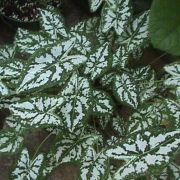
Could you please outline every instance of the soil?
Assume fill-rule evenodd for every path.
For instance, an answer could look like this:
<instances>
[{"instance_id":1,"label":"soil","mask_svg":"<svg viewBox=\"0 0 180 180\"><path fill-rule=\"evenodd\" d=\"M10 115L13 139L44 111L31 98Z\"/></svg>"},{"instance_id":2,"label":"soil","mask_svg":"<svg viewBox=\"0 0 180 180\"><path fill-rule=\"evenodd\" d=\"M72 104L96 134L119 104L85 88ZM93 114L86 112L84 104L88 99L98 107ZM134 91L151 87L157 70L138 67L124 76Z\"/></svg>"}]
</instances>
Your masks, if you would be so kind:
<instances>
[{"instance_id":1,"label":"soil","mask_svg":"<svg viewBox=\"0 0 180 180\"><path fill-rule=\"evenodd\" d=\"M66 26L70 26L75 24L80 21L99 14L99 11L95 14L91 14L88 9L87 2L89 0L65 0L62 8L62 12L65 18L65 22ZM158 72L165 64L170 62L169 55L165 55L160 57L163 53L150 47L146 50L142 59L137 64L141 66L153 63L152 66ZM77 165L65 165L58 168L49 176L48 180L76 180L78 168ZM31 156L34 154L39 145L48 134L48 133L42 130L34 131L29 132L25 139L25 144L29 151ZM8 23L1 19L0 20L0 45L11 43L13 42L14 36L17 28ZM16 160L16 156L5 156L0 158L0 180L5 180L9 179L9 174L12 168L12 166ZM51 146L54 139L53 135L52 137L48 139L41 149L42 152L47 152ZM126 119L132 112L132 111L125 107L120 109L120 114ZM0 113L0 129L3 129L4 119L6 116L6 112L1 110Z\"/></svg>"}]
</instances>

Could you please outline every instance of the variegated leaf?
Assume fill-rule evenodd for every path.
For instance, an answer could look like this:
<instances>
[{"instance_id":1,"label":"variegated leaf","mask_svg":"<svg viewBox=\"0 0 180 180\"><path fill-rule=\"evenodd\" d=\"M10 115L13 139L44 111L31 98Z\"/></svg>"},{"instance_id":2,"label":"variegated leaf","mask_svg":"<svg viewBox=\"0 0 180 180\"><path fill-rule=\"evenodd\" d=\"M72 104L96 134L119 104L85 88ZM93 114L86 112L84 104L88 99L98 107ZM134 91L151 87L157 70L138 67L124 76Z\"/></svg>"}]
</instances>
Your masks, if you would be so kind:
<instances>
[{"instance_id":1,"label":"variegated leaf","mask_svg":"<svg viewBox=\"0 0 180 180\"><path fill-rule=\"evenodd\" d=\"M45 46L53 44L58 40L52 38L51 36L46 33L42 31L35 32L22 29L19 28L17 31L15 39L15 43L17 46L18 51L22 52L20 53L25 53L32 54L38 50L39 49L44 47Z\"/></svg>"},{"instance_id":2,"label":"variegated leaf","mask_svg":"<svg viewBox=\"0 0 180 180\"><path fill-rule=\"evenodd\" d=\"M74 73L70 79L66 86L63 90L61 94L61 96L65 98L65 99L64 103L60 109L59 114L62 118L64 122L66 127L68 127L70 131L73 131L78 124L82 124L85 118L88 116L90 107L90 102L91 92L90 85L88 79L81 77Z\"/></svg>"},{"instance_id":3,"label":"variegated leaf","mask_svg":"<svg viewBox=\"0 0 180 180\"><path fill-rule=\"evenodd\" d=\"M138 131L146 130L150 128L158 128L165 123L165 120L168 120L167 117L166 113L165 115L166 109L164 103L155 103L148 105L148 104L136 110L130 117L128 121L128 133L132 133Z\"/></svg>"},{"instance_id":4,"label":"variegated leaf","mask_svg":"<svg viewBox=\"0 0 180 180\"><path fill-rule=\"evenodd\" d=\"M112 73L105 74L100 80L100 84L101 82L102 86L107 88L112 89L111 87L114 86L114 82L116 78L116 76L115 72L110 72Z\"/></svg>"},{"instance_id":5,"label":"variegated leaf","mask_svg":"<svg viewBox=\"0 0 180 180\"><path fill-rule=\"evenodd\" d=\"M121 74L123 75L118 75L116 76L115 85L114 91L117 97L121 102L126 104L134 108L138 108L137 107L139 103L139 94L138 89L136 84L132 78L132 77L125 73Z\"/></svg>"},{"instance_id":6,"label":"variegated leaf","mask_svg":"<svg viewBox=\"0 0 180 180\"><path fill-rule=\"evenodd\" d=\"M0 136L0 154L7 153L14 153L18 151L21 147L24 139L23 138L22 136L17 133L19 132L14 131L10 130L12 131L1 131Z\"/></svg>"},{"instance_id":7,"label":"variegated leaf","mask_svg":"<svg viewBox=\"0 0 180 180\"><path fill-rule=\"evenodd\" d=\"M175 163L171 163L169 166L169 168L171 171L173 175L174 180L179 180L180 178L180 165L179 165Z\"/></svg>"},{"instance_id":8,"label":"variegated leaf","mask_svg":"<svg viewBox=\"0 0 180 180\"><path fill-rule=\"evenodd\" d=\"M0 96L5 96L9 95L9 89L5 83L0 80Z\"/></svg>"},{"instance_id":9,"label":"variegated leaf","mask_svg":"<svg viewBox=\"0 0 180 180\"><path fill-rule=\"evenodd\" d=\"M131 11L130 0L118 0L112 4L109 3L105 4L102 13L101 22L101 26L102 32L106 33L107 32L113 27L118 35L121 35L124 30L126 27L129 20L131 16Z\"/></svg>"},{"instance_id":10,"label":"variegated leaf","mask_svg":"<svg viewBox=\"0 0 180 180\"><path fill-rule=\"evenodd\" d=\"M18 97L4 97L2 98L1 96L0 101L0 108L9 109L9 107L11 104L16 102L20 100L20 98Z\"/></svg>"},{"instance_id":11,"label":"variegated leaf","mask_svg":"<svg viewBox=\"0 0 180 180\"><path fill-rule=\"evenodd\" d=\"M45 157L41 154L38 155L34 160L30 160L29 158L29 154L27 150L28 149L23 149L17 163L15 168L11 175L11 177L15 180L25 179L28 180L37 180L39 178L40 172L44 158Z\"/></svg>"},{"instance_id":12,"label":"variegated leaf","mask_svg":"<svg viewBox=\"0 0 180 180\"><path fill-rule=\"evenodd\" d=\"M93 93L92 98L92 102L93 112L96 114L100 114L105 116L112 113L113 111L112 99L111 99L109 95L102 91L100 91L94 90Z\"/></svg>"},{"instance_id":13,"label":"variegated leaf","mask_svg":"<svg viewBox=\"0 0 180 180\"><path fill-rule=\"evenodd\" d=\"M15 53L16 46L8 45L4 45L6 46L1 46L0 49L0 61L6 61L12 59L14 57Z\"/></svg>"},{"instance_id":14,"label":"variegated leaf","mask_svg":"<svg viewBox=\"0 0 180 180\"><path fill-rule=\"evenodd\" d=\"M0 79L13 79L18 77L19 76L20 76L22 70L24 66L23 67L23 63L18 60L14 59L12 60L14 61L9 61L1 64L0 69Z\"/></svg>"},{"instance_id":15,"label":"variegated leaf","mask_svg":"<svg viewBox=\"0 0 180 180\"><path fill-rule=\"evenodd\" d=\"M180 128L180 103L177 102L169 99L167 99L166 102L167 112L171 121L173 121L172 123L175 128Z\"/></svg>"},{"instance_id":16,"label":"variegated leaf","mask_svg":"<svg viewBox=\"0 0 180 180\"><path fill-rule=\"evenodd\" d=\"M50 87L57 83L65 81L71 74L72 71L78 66L85 62L87 58L85 56L81 55L74 55L68 56L68 54L71 50L73 47L74 43L74 39L72 39L58 44L42 49L33 55L30 60L31 60L31 64L26 68L24 72L24 76L21 81L18 90L17 88L17 92L32 91L46 87Z\"/></svg>"},{"instance_id":17,"label":"variegated leaf","mask_svg":"<svg viewBox=\"0 0 180 180\"><path fill-rule=\"evenodd\" d=\"M163 166L168 164L171 159L171 155L179 148L180 142L180 131L178 128L177 130L165 133L155 130L157 131L143 131L131 134L127 140L125 140L118 145L111 148L106 151L107 156L117 159L125 160L126 162L123 166L119 168L117 172L114 175L114 179L128 179L135 178L141 175L148 173L159 171Z\"/></svg>"},{"instance_id":18,"label":"variegated leaf","mask_svg":"<svg viewBox=\"0 0 180 180\"><path fill-rule=\"evenodd\" d=\"M119 38L118 40L121 45L126 45L127 47L128 52L132 53L140 49L137 49L142 47L142 48L147 46L147 43L149 39L148 36L148 31L149 15L149 11L147 11L140 15L133 20L132 21L127 28L122 34Z\"/></svg>"},{"instance_id":19,"label":"variegated leaf","mask_svg":"<svg viewBox=\"0 0 180 180\"><path fill-rule=\"evenodd\" d=\"M118 115L116 115L116 116L111 118L112 124L113 129L117 132L119 136L123 136L127 134L127 129L126 131L127 127L125 126L127 126L124 119Z\"/></svg>"},{"instance_id":20,"label":"variegated leaf","mask_svg":"<svg viewBox=\"0 0 180 180\"><path fill-rule=\"evenodd\" d=\"M60 165L64 163L79 161L82 157L85 151L88 147L93 145L98 141L99 137L95 135L90 135L82 136L69 133L68 135L64 135L58 139L57 140L54 147L51 151L47 156L47 164L45 164L45 168L43 172L44 177L45 176L51 172L54 169Z\"/></svg>"},{"instance_id":21,"label":"variegated leaf","mask_svg":"<svg viewBox=\"0 0 180 180\"><path fill-rule=\"evenodd\" d=\"M57 38L59 34L60 35L64 37L67 37L68 36L66 31L65 28L62 16L61 17L60 13L56 12L56 10L52 7L49 6L47 9L44 9L40 10L41 16L41 25L44 31L51 35L52 37Z\"/></svg>"},{"instance_id":22,"label":"variegated leaf","mask_svg":"<svg viewBox=\"0 0 180 180\"><path fill-rule=\"evenodd\" d=\"M104 0L89 0L90 11L93 12L95 12L101 5L103 1Z\"/></svg>"},{"instance_id":23,"label":"variegated leaf","mask_svg":"<svg viewBox=\"0 0 180 180\"><path fill-rule=\"evenodd\" d=\"M170 86L176 87L180 86L180 64L178 63L173 63L175 64L166 65L164 68L167 73L171 75L172 76L165 81L165 85Z\"/></svg>"},{"instance_id":24,"label":"variegated leaf","mask_svg":"<svg viewBox=\"0 0 180 180\"><path fill-rule=\"evenodd\" d=\"M62 121L61 120L54 112L56 108L62 105L64 99L60 97L47 97L43 96L45 97L34 97L30 99L15 103L10 106L10 110L12 111L14 117L18 118L23 125L27 125L31 127L33 126L34 127L46 126L50 125L53 126L57 126L61 125Z\"/></svg>"},{"instance_id":25,"label":"variegated leaf","mask_svg":"<svg viewBox=\"0 0 180 180\"><path fill-rule=\"evenodd\" d=\"M111 63L110 60L109 49L109 45L110 44L106 43L104 45L97 49L95 53L91 54L86 64L85 70L84 73L87 74L91 74L91 80L94 80L99 77L106 72L109 68Z\"/></svg>"},{"instance_id":26,"label":"variegated leaf","mask_svg":"<svg viewBox=\"0 0 180 180\"><path fill-rule=\"evenodd\" d=\"M129 54L125 46L120 46L116 51L114 55L113 53L113 57L112 66L114 68L121 69L125 68L126 64L127 65L129 57Z\"/></svg>"},{"instance_id":27,"label":"variegated leaf","mask_svg":"<svg viewBox=\"0 0 180 180\"><path fill-rule=\"evenodd\" d=\"M98 153L97 154L93 148L89 147L86 153L81 162L80 169L80 179L83 180L94 180L107 179L109 172L108 173L109 168L109 164L108 157L102 152Z\"/></svg>"}]
</instances>

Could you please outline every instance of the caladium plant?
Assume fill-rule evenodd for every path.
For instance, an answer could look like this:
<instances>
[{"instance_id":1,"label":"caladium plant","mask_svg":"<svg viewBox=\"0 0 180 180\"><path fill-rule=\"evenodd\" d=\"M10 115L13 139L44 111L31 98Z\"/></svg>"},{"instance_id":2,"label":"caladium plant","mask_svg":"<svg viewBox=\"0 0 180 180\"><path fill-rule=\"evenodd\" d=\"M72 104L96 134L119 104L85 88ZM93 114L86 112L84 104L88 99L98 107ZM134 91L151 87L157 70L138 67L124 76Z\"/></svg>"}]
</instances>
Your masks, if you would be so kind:
<instances>
[{"instance_id":1,"label":"caladium plant","mask_svg":"<svg viewBox=\"0 0 180 180\"><path fill-rule=\"evenodd\" d=\"M131 14L132 8L129 0L90 0L91 10L95 11L99 6L103 6L101 17L96 17L80 22L71 28L66 28L61 14L51 7L40 10L41 30L35 32L22 29L17 30L14 44L5 46L0 48L0 93L1 109L10 109L10 115L6 119L6 128L0 132L0 154L18 154L18 160L11 174L11 179L44 179L58 167L65 163L75 163L79 164L78 179L87 180L135 179L143 177L147 179L166 179L170 176L179 179L179 165L174 162L174 155L178 153L180 142L180 91L179 87L180 77L180 67L178 62L164 66L165 80L163 75L157 79L156 73L151 66L147 66L136 68L129 66L132 55L137 62L149 42L148 31L149 10L135 17ZM42 154L39 147L32 158L24 142L24 137L30 129L43 129L49 133L45 140L53 134L55 139L49 152ZM122 107L131 110L130 116L124 118L120 112ZM165 90L168 98L162 94Z\"/></svg>"}]
</instances>

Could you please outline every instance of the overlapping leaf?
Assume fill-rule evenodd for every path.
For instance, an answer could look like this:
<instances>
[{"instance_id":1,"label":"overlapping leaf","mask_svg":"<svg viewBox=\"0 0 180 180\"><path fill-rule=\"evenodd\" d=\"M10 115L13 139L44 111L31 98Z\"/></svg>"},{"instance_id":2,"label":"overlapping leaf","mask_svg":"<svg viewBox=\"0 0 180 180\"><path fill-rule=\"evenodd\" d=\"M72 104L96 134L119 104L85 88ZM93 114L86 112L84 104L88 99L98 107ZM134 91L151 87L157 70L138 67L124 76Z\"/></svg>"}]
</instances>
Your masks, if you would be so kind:
<instances>
[{"instance_id":1,"label":"overlapping leaf","mask_svg":"<svg viewBox=\"0 0 180 180\"><path fill-rule=\"evenodd\" d=\"M39 49L43 48L43 47L54 43L58 40L52 38L51 36L46 33L42 31L34 32L35 31L30 31L18 28L15 39L15 43L17 47L18 51L22 52L20 53L25 53L32 54L38 50Z\"/></svg>"},{"instance_id":2,"label":"overlapping leaf","mask_svg":"<svg viewBox=\"0 0 180 180\"><path fill-rule=\"evenodd\" d=\"M12 173L11 176L14 180L26 179L29 180L35 180L39 178L40 170L41 169L44 158L45 157L41 154L38 155L34 160L30 160L29 158L29 154L27 150L28 149L23 149L16 165L16 167Z\"/></svg>"},{"instance_id":3,"label":"overlapping leaf","mask_svg":"<svg viewBox=\"0 0 180 180\"><path fill-rule=\"evenodd\" d=\"M89 114L90 104L91 90L90 85L88 79L81 77L76 74L73 74L66 86L63 90L61 94L65 99L65 101L61 108L59 112L59 114L62 118L65 124L69 129L69 130L73 131L74 129L79 123L82 124L84 120L88 115Z\"/></svg>"},{"instance_id":4,"label":"overlapping leaf","mask_svg":"<svg viewBox=\"0 0 180 180\"><path fill-rule=\"evenodd\" d=\"M41 15L41 25L44 31L51 35L53 37L57 38L59 34L60 35L64 37L67 37L67 33L65 29L63 19L61 15L59 14L61 13L56 12L54 8L52 7L48 7L47 10L43 10L43 9L40 11Z\"/></svg>"},{"instance_id":5,"label":"overlapping leaf","mask_svg":"<svg viewBox=\"0 0 180 180\"><path fill-rule=\"evenodd\" d=\"M26 68L18 89L17 88L17 92L32 91L43 88L45 85L45 87L49 87L60 82L62 82L68 78L75 67L80 65L85 62L87 58L85 56L81 55L74 55L68 56L68 54L71 50L73 47L74 43L74 39L70 39L70 40L48 47L46 47L38 51L34 54L33 55L30 60L31 64Z\"/></svg>"},{"instance_id":6,"label":"overlapping leaf","mask_svg":"<svg viewBox=\"0 0 180 180\"><path fill-rule=\"evenodd\" d=\"M101 5L103 1L104 0L89 0L90 11L93 12L95 12Z\"/></svg>"},{"instance_id":7,"label":"overlapping leaf","mask_svg":"<svg viewBox=\"0 0 180 180\"><path fill-rule=\"evenodd\" d=\"M110 60L109 50L109 46L107 43L105 44L99 48L97 49L95 53L91 54L86 64L85 71L84 73L87 74L91 74L91 79L94 80L100 76L104 73L109 69L111 63Z\"/></svg>"},{"instance_id":8,"label":"overlapping leaf","mask_svg":"<svg viewBox=\"0 0 180 180\"><path fill-rule=\"evenodd\" d=\"M180 177L180 166L179 165L175 163L171 163L169 166L169 168L171 171L173 175L175 180L178 180Z\"/></svg>"},{"instance_id":9,"label":"overlapping leaf","mask_svg":"<svg viewBox=\"0 0 180 180\"><path fill-rule=\"evenodd\" d=\"M14 57L15 53L16 46L10 45L6 45L1 47L0 48L0 61L6 61L12 59Z\"/></svg>"},{"instance_id":10,"label":"overlapping leaf","mask_svg":"<svg viewBox=\"0 0 180 180\"><path fill-rule=\"evenodd\" d=\"M82 160L80 167L80 179L83 180L94 180L107 179L108 174L109 164L108 157L102 152L98 153L97 154L93 148L89 147L85 155Z\"/></svg>"},{"instance_id":11,"label":"overlapping leaf","mask_svg":"<svg viewBox=\"0 0 180 180\"><path fill-rule=\"evenodd\" d=\"M23 137L16 132L14 131L2 131L0 134L0 154L7 153L14 153L18 151L21 147L23 142Z\"/></svg>"},{"instance_id":12,"label":"overlapping leaf","mask_svg":"<svg viewBox=\"0 0 180 180\"><path fill-rule=\"evenodd\" d=\"M57 139L57 141L54 147L51 151L47 156L47 162L48 162L45 166L45 168L43 172L43 175L45 175L48 173L49 173L55 168L64 163L70 162L74 162L80 160L84 154L84 153L88 147L93 145L94 144L98 141L99 137L93 134L89 135L82 136L69 133L68 135L63 135L61 138Z\"/></svg>"},{"instance_id":13,"label":"overlapping leaf","mask_svg":"<svg viewBox=\"0 0 180 180\"><path fill-rule=\"evenodd\" d=\"M121 35L124 30L126 27L129 20L131 16L131 7L129 1L130 0L117 0L116 2L112 3L111 4L108 0L107 2L104 6L103 8L101 20L101 26L102 32L106 33L107 32L113 27L118 35Z\"/></svg>"},{"instance_id":14,"label":"overlapping leaf","mask_svg":"<svg viewBox=\"0 0 180 180\"><path fill-rule=\"evenodd\" d=\"M27 125L31 127L33 126L34 127L47 126L49 125L53 126L57 126L61 125L62 121L61 120L54 112L57 107L61 106L63 102L63 98L59 97L47 97L43 96L45 97L34 97L30 99L24 100L25 101L15 103L10 106L10 110L12 111L14 117L18 118L23 125Z\"/></svg>"},{"instance_id":15,"label":"overlapping leaf","mask_svg":"<svg viewBox=\"0 0 180 180\"><path fill-rule=\"evenodd\" d=\"M179 148L180 142L180 131L178 128L177 130L165 133L156 131L150 131L138 132L133 134L123 142L118 145L111 148L106 151L107 156L117 159L127 160L126 161L126 163L121 167L118 170L114 175L114 179L129 179L133 177L134 178L144 174L148 172L154 172L158 171L162 167L168 163L169 163L171 155ZM160 168L157 170L157 166L158 167Z\"/></svg>"},{"instance_id":16,"label":"overlapping leaf","mask_svg":"<svg viewBox=\"0 0 180 180\"><path fill-rule=\"evenodd\" d=\"M127 28L122 34L119 38L118 40L120 44L123 44L127 46L128 52L133 53L140 50L137 48L142 48L147 46L148 38L148 29L149 15L149 11L145 12L141 15L137 17L131 22Z\"/></svg>"}]
</instances>

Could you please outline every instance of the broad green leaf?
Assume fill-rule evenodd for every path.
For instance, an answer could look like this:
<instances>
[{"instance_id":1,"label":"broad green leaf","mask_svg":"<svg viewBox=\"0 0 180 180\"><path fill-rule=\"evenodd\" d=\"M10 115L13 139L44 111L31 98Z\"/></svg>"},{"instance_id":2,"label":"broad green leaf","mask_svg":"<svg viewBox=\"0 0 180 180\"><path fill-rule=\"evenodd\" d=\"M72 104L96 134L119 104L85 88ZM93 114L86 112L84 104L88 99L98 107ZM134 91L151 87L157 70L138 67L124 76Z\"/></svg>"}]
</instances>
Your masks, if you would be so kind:
<instances>
[{"instance_id":1,"label":"broad green leaf","mask_svg":"<svg viewBox=\"0 0 180 180\"><path fill-rule=\"evenodd\" d=\"M129 20L131 16L131 10L130 1L128 0L118 0L112 4L106 3L103 8L102 13L101 22L101 26L102 32L106 33L107 32L113 27L118 35L121 35L124 30L126 27Z\"/></svg>"},{"instance_id":2,"label":"broad green leaf","mask_svg":"<svg viewBox=\"0 0 180 180\"><path fill-rule=\"evenodd\" d=\"M46 9L42 9L40 10L41 18L41 25L44 31L51 35L52 37L57 38L59 34L60 35L64 37L67 37L68 36L64 26L64 24L62 16L61 17L60 13L56 12L56 10L52 7L48 6L48 8Z\"/></svg>"},{"instance_id":3,"label":"broad green leaf","mask_svg":"<svg viewBox=\"0 0 180 180\"><path fill-rule=\"evenodd\" d=\"M45 168L43 172L43 174L44 176L48 174L54 169L60 165L64 163L79 161L82 157L83 156L85 151L88 147L93 145L98 141L99 137L95 135L90 135L82 136L69 133L68 135L62 135L62 137L58 138L53 148L49 154L47 156L47 164L45 164Z\"/></svg>"},{"instance_id":4,"label":"broad green leaf","mask_svg":"<svg viewBox=\"0 0 180 180\"><path fill-rule=\"evenodd\" d=\"M37 31L39 32L33 31L29 31L24 29L20 29L20 27L17 31L15 38L15 43L17 47L17 48L21 53L25 53L32 54L38 50L39 49L43 48L45 46L52 44L54 44L57 40L52 38L51 36L46 33L42 31Z\"/></svg>"},{"instance_id":5,"label":"broad green leaf","mask_svg":"<svg viewBox=\"0 0 180 180\"><path fill-rule=\"evenodd\" d=\"M138 108L137 107L139 103L139 95L138 91L137 86L133 78L127 74L125 73L121 74L123 75L116 75L115 85L114 90L115 94L117 97L121 102L126 104L134 108Z\"/></svg>"},{"instance_id":6,"label":"broad green leaf","mask_svg":"<svg viewBox=\"0 0 180 180\"><path fill-rule=\"evenodd\" d=\"M102 91L100 91L94 90L93 93L92 97L92 101L93 113L97 114L101 114L101 115L105 116L112 113L113 111L112 99L111 99L109 95Z\"/></svg>"},{"instance_id":7,"label":"broad green leaf","mask_svg":"<svg viewBox=\"0 0 180 180\"><path fill-rule=\"evenodd\" d=\"M171 77L170 77L165 81L165 85L167 86L171 86L176 87L180 86L180 64L178 63L173 63L175 64L166 65L164 68L167 73L171 75Z\"/></svg>"},{"instance_id":8,"label":"broad green leaf","mask_svg":"<svg viewBox=\"0 0 180 180\"><path fill-rule=\"evenodd\" d=\"M147 11L140 15L134 19L130 22L128 27L127 28L118 39L118 42L122 45L128 46L127 47L127 49L129 53L133 53L138 50L140 50L137 48L142 48L147 46L147 43L149 39L148 36L148 31L149 15L149 11Z\"/></svg>"},{"instance_id":9,"label":"broad green leaf","mask_svg":"<svg viewBox=\"0 0 180 180\"><path fill-rule=\"evenodd\" d=\"M91 54L88 60L87 61L84 73L86 74L90 74L91 76L91 80L95 80L96 79L106 72L109 68L111 63L110 60L109 49L109 45L110 44L106 43L103 45L94 52L96 53Z\"/></svg>"},{"instance_id":10,"label":"broad green leaf","mask_svg":"<svg viewBox=\"0 0 180 180\"><path fill-rule=\"evenodd\" d=\"M95 12L101 5L103 1L104 0L89 0L90 11L93 12Z\"/></svg>"},{"instance_id":11,"label":"broad green leaf","mask_svg":"<svg viewBox=\"0 0 180 180\"><path fill-rule=\"evenodd\" d=\"M15 168L11 175L11 177L15 180L25 179L28 180L34 180L38 179L44 158L45 157L41 154L38 155L34 160L30 160L29 158L29 154L27 150L28 149L23 149L17 163Z\"/></svg>"},{"instance_id":12,"label":"broad green leaf","mask_svg":"<svg viewBox=\"0 0 180 180\"><path fill-rule=\"evenodd\" d=\"M151 8L149 29L150 33L151 41L154 47L162 50L177 56L180 56L180 28L179 24L180 20L180 13L179 9L180 5L180 1L178 0L174 0L173 3L169 0L156 0L155 2L154 0Z\"/></svg>"},{"instance_id":13,"label":"broad green leaf","mask_svg":"<svg viewBox=\"0 0 180 180\"><path fill-rule=\"evenodd\" d=\"M102 152L98 153L97 154L93 148L89 147L86 153L81 162L80 167L80 179L83 180L94 180L107 179L107 175L109 168L109 164L108 157Z\"/></svg>"},{"instance_id":14,"label":"broad green leaf","mask_svg":"<svg viewBox=\"0 0 180 180\"><path fill-rule=\"evenodd\" d=\"M65 124L65 126L69 128L70 131L73 131L77 125L84 123L84 121L87 117L89 113L90 105L91 90L90 85L88 79L81 77L74 73L70 79L66 86L61 93L61 96L65 98L64 102L58 113L63 120Z\"/></svg>"},{"instance_id":15,"label":"broad green leaf","mask_svg":"<svg viewBox=\"0 0 180 180\"><path fill-rule=\"evenodd\" d=\"M16 92L32 91L46 87L50 87L64 81L70 76L72 71L78 66L85 62L87 58L85 56L81 55L74 55L68 56L69 53L73 47L74 43L74 39L72 39L49 47L45 47L45 48L38 51L30 58L31 63L24 71L22 79L20 82L19 87Z\"/></svg>"},{"instance_id":16,"label":"broad green leaf","mask_svg":"<svg viewBox=\"0 0 180 180\"><path fill-rule=\"evenodd\" d=\"M177 130L165 133L157 131L142 131L135 133L132 134L125 140L118 145L111 148L106 151L106 155L112 158L124 160L127 162L123 164L114 175L114 179L129 179L138 177L138 176L153 172L153 173L161 169L163 166L168 164L171 159L171 155L179 148L180 142L180 131L178 128Z\"/></svg>"},{"instance_id":17,"label":"broad green leaf","mask_svg":"<svg viewBox=\"0 0 180 180\"><path fill-rule=\"evenodd\" d=\"M13 131L11 129L11 133L10 131L1 131L0 136L0 154L7 153L15 153L21 148L23 141L24 140L22 136L17 133L19 132Z\"/></svg>"},{"instance_id":18,"label":"broad green leaf","mask_svg":"<svg viewBox=\"0 0 180 180\"><path fill-rule=\"evenodd\" d=\"M6 61L12 59L14 57L15 53L16 46L10 45L3 45L5 46L1 46L0 49L0 61Z\"/></svg>"},{"instance_id":19,"label":"broad green leaf","mask_svg":"<svg viewBox=\"0 0 180 180\"><path fill-rule=\"evenodd\" d=\"M128 62L129 56L129 54L125 46L120 46L113 55L112 67L115 68L120 69L124 69Z\"/></svg>"},{"instance_id":20,"label":"broad green leaf","mask_svg":"<svg viewBox=\"0 0 180 180\"><path fill-rule=\"evenodd\" d=\"M62 121L61 120L54 112L55 111L57 107L61 106L63 102L63 98L59 97L49 97L43 96L41 97L34 97L30 99L24 100L25 101L15 103L10 106L10 110L12 111L14 117L18 118L23 125L27 125L31 127L33 126L35 127L46 126L50 125L53 126L57 126L61 125Z\"/></svg>"}]
</instances>

